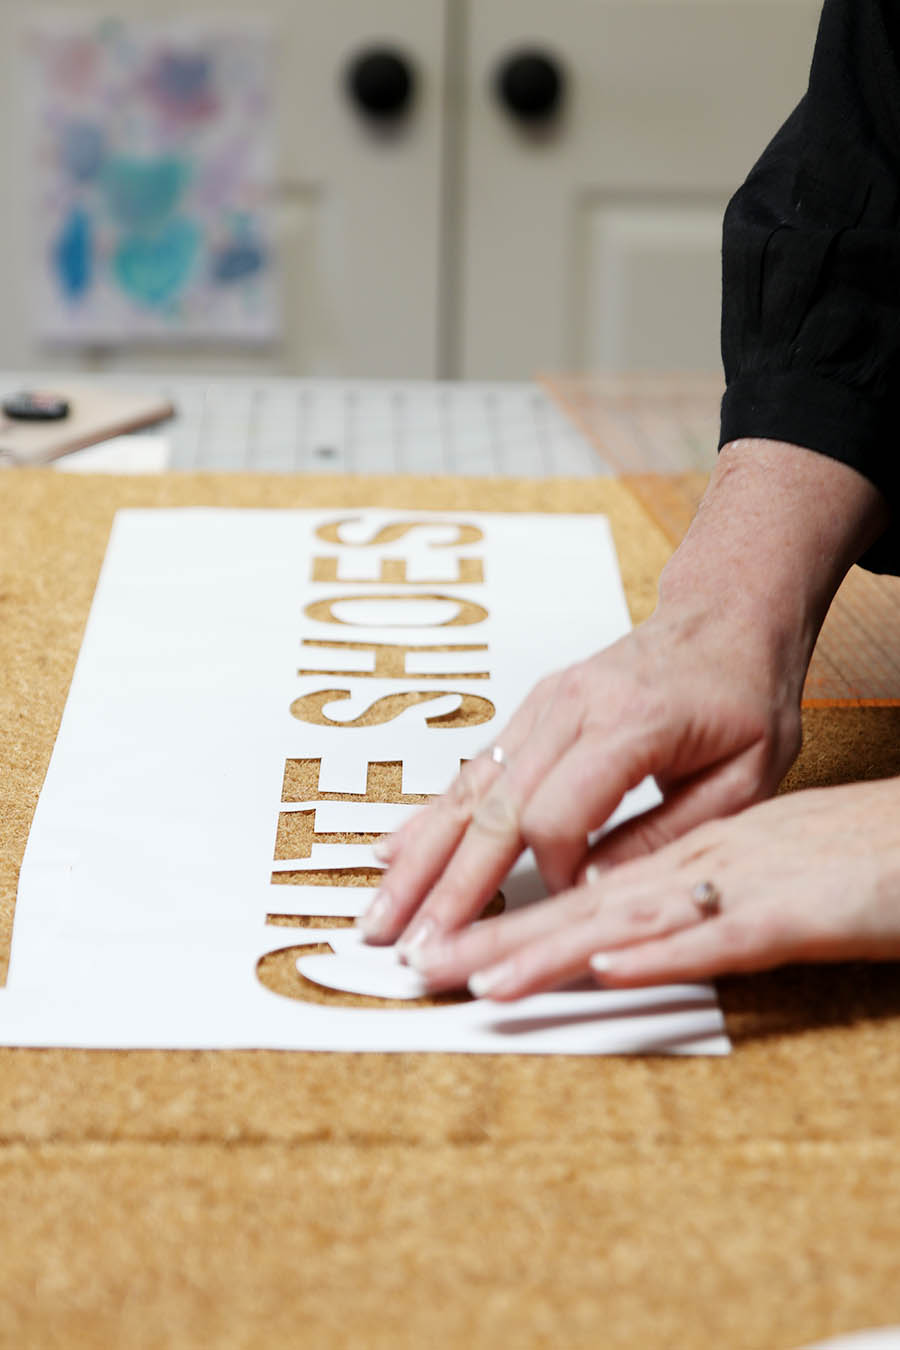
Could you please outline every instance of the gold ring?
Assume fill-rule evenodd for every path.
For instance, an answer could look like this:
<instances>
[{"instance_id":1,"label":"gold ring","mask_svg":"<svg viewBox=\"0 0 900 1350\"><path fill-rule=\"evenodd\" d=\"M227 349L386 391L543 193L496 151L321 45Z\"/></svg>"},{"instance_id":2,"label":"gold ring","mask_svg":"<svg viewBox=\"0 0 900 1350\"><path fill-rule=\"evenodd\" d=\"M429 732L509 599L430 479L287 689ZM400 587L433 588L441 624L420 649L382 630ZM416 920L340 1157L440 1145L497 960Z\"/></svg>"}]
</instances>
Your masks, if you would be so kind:
<instances>
[{"instance_id":1,"label":"gold ring","mask_svg":"<svg viewBox=\"0 0 900 1350\"><path fill-rule=\"evenodd\" d=\"M721 895L717 887L709 880L696 883L691 892L691 898L702 920L717 916L721 911Z\"/></svg>"}]
</instances>

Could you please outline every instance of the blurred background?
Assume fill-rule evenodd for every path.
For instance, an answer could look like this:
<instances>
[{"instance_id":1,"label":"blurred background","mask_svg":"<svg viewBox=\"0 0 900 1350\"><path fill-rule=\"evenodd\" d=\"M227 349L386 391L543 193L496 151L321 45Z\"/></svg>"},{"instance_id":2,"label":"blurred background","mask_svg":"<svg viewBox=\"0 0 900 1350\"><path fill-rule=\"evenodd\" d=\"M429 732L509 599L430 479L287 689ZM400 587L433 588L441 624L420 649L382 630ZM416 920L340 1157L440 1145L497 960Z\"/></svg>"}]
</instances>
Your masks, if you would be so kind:
<instances>
[{"instance_id":1,"label":"blurred background","mask_svg":"<svg viewBox=\"0 0 900 1350\"><path fill-rule=\"evenodd\" d=\"M727 200L805 88L820 0L279 0L239 7L220 1L111 0L92 12L80 2L45 10L4 0L0 13L0 161L5 189L0 231L0 368L437 379L526 380L541 372L716 371L718 363L721 216Z\"/></svg>"}]
</instances>

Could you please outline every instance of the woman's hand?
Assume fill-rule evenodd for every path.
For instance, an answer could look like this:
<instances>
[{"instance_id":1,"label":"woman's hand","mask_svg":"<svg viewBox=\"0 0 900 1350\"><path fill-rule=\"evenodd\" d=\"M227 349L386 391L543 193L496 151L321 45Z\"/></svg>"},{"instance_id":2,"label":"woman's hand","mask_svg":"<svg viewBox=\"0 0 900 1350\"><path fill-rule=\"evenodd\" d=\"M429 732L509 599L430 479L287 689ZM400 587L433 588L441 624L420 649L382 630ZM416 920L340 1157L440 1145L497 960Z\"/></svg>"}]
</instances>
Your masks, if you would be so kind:
<instances>
[{"instance_id":1,"label":"woman's hand","mask_svg":"<svg viewBox=\"0 0 900 1350\"><path fill-rule=\"evenodd\" d=\"M617 988L696 980L721 973L759 970L790 962L900 958L900 779L787 794L726 819L705 824L649 856L626 864L560 896L509 915L489 919L411 953L411 961L434 991L469 984L472 992L502 1002L552 988L592 972L603 986ZM692 892L706 881L714 886L719 910L708 918Z\"/></svg>"},{"instance_id":2,"label":"woman's hand","mask_svg":"<svg viewBox=\"0 0 900 1350\"><path fill-rule=\"evenodd\" d=\"M444 796L383 843L379 855L389 865L382 886L359 924L369 941L394 942L405 956L478 918L520 851L530 845L551 891L569 889L584 877L586 866L611 867L660 848L704 821L736 812L772 793L800 745L799 703L805 671L825 612L848 567L887 524L886 506L877 489L846 465L796 446L750 440L724 448L697 517L660 579L660 607L647 623L610 649L541 683L497 738L499 753L473 760ZM651 773L664 794L661 807L613 832L589 853L587 836L604 825L624 794Z\"/></svg>"}]
</instances>

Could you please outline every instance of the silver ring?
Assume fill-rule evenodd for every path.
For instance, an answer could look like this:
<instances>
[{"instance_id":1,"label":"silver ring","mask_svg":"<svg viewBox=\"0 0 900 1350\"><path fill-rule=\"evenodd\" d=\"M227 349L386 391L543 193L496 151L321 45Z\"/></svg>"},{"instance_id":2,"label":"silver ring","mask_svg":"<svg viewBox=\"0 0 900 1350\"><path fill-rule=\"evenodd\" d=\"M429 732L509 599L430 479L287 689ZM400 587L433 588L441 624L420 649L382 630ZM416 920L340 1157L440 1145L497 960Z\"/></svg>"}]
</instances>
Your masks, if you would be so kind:
<instances>
[{"instance_id":1,"label":"silver ring","mask_svg":"<svg viewBox=\"0 0 900 1350\"><path fill-rule=\"evenodd\" d=\"M702 919L708 919L717 916L721 911L721 905L722 897L717 887L710 881L706 880L697 883L691 890L691 899Z\"/></svg>"},{"instance_id":2,"label":"silver ring","mask_svg":"<svg viewBox=\"0 0 900 1350\"><path fill-rule=\"evenodd\" d=\"M492 762L505 769L509 766L509 759L506 753L500 745L495 743L491 746L487 752Z\"/></svg>"}]
</instances>

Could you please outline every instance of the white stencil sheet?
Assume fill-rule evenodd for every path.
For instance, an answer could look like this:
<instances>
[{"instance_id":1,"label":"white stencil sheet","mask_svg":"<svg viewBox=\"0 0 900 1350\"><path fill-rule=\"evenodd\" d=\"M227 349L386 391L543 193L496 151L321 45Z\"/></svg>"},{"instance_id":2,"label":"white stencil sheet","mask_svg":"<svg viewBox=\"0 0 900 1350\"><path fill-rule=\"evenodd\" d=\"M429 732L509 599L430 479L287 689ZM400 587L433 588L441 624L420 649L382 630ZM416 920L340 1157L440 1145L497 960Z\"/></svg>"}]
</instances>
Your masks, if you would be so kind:
<instances>
[{"instance_id":1,"label":"white stencil sheet","mask_svg":"<svg viewBox=\"0 0 900 1350\"><path fill-rule=\"evenodd\" d=\"M10 1045L601 1053L653 1051L720 1054L730 1049L713 988L705 985L616 993L587 986L535 997L505 1008L478 1000L434 1007L349 1007L304 1001L305 980L378 998L417 999L422 987L388 950L367 947L353 929L329 927L329 916L357 914L372 889L347 885L345 868L376 868L370 841L336 842L335 833L370 835L395 828L412 810L404 796L442 791L460 765L490 742L537 679L613 641L628 629L628 618L609 528L601 517L337 510L330 512L182 509L124 511L117 516L21 872L8 985L0 993L0 1043ZM265 954L287 948L298 969L296 998L274 993L258 979L257 964ZM403 762L396 802L365 800L369 763ZM503 888L510 907L544 893L527 855ZM305 761L307 800L282 799L287 761ZM307 813L290 837L299 856L275 856L279 815ZM643 809L658 798L651 782L630 796L619 812ZM313 915L322 921L309 930L268 922L270 916ZM370 706L381 720L372 725L355 724ZM357 794L358 802L320 800L332 793ZM463 708L478 724L456 725ZM331 953L303 951L326 943Z\"/></svg>"}]
</instances>

